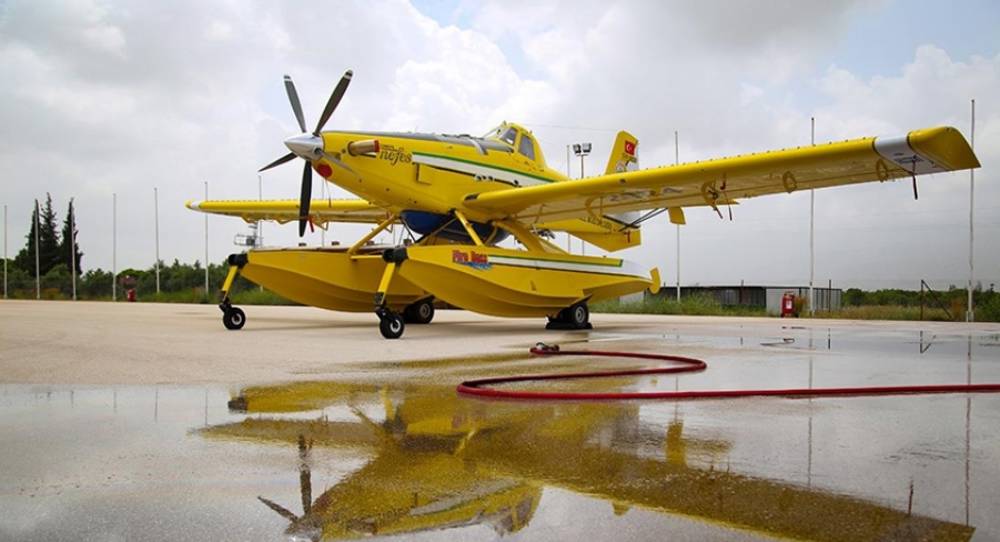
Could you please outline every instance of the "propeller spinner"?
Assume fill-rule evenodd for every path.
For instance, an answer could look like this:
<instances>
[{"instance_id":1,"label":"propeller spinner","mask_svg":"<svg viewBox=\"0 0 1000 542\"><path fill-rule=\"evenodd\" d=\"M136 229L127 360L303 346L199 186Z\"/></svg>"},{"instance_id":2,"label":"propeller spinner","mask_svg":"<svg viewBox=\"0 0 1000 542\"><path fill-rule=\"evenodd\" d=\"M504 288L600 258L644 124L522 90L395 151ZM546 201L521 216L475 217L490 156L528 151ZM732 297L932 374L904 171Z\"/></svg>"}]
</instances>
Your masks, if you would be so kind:
<instances>
[{"instance_id":1,"label":"propeller spinner","mask_svg":"<svg viewBox=\"0 0 1000 542\"><path fill-rule=\"evenodd\" d=\"M294 83L289 75L284 75L284 83L292 109L301 133L287 138L284 142L290 152L260 169L261 172L300 157L306 161L303 168L300 196L299 223L299 235L303 237L308 220L312 186L312 161L321 158L325 158L345 169L351 171L344 163L324 152L321 131L341 101L353 76L353 71L347 70L331 94L316 126L312 133L307 132L301 105Z\"/></svg>"}]
</instances>

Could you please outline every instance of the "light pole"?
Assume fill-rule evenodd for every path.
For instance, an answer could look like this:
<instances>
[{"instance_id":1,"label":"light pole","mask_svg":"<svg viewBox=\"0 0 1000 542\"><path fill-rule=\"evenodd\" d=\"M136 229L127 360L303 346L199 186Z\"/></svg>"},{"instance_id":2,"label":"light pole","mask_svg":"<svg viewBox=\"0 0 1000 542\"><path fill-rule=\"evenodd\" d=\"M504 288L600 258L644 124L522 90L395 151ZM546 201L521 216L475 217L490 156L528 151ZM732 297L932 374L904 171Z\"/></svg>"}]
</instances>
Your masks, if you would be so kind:
<instances>
[{"instance_id":1,"label":"light pole","mask_svg":"<svg viewBox=\"0 0 1000 542\"><path fill-rule=\"evenodd\" d=\"M69 234L71 239L70 246L71 274L72 294L72 299L77 301L76 275L77 271L76 266L76 242L75 219L75 209L73 204L73 200L71 197L69 209Z\"/></svg>"},{"instance_id":2,"label":"light pole","mask_svg":"<svg viewBox=\"0 0 1000 542\"><path fill-rule=\"evenodd\" d=\"M257 223L257 227L256 231L257 235L257 239L255 241L255 247L258 247L262 245L262 227L263 221L258 219ZM258 200L262 202L262 178L260 174L258 174Z\"/></svg>"},{"instance_id":3,"label":"light pole","mask_svg":"<svg viewBox=\"0 0 1000 542\"><path fill-rule=\"evenodd\" d=\"M815 193L814 189L810 189L810 265L809 288L809 313L812 318L815 314L814 273L815 269L814 248L814 221ZM811 145L815 146L815 118L811 116Z\"/></svg>"},{"instance_id":4,"label":"light pole","mask_svg":"<svg viewBox=\"0 0 1000 542\"><path fill-rule=\"evenodd\" d=\"M204 219L205 243L205 286L204 291L206 298L209 296L209 271L208 248L208 215L206 212ZM208 182L204 180L204 199L208 201Z\"/></svg>"},{"instance_id":5,"label":"light pole","mask_svg":"<svg viewBox=\"0 0 1000 542\"><path fill-rule=\"evenodd\" d=\"M117 223L117 198L116 193L113 193L113 244L112 280L112 295L113 301L117 301L117 266L116 253L117 235L116 231Z\"/></svg>"},{"instance_id":6,"label":"light pole","mask_svg":"<svg viewBox=\"0 0 1000 542\"><path fill-rule=\"evenodd\" d=\"M970 167L970 199L969 222L969 279L967 287L967 303L966 322L974 322L973 294L974 264L974 169ZM974 152L975 134L975 99L971 99L971 119L970 146Z\"/></svg>"},{"instance_id":7,"label":"light pole","mask_svg":"<svg viewBox=\"0 0 1000 542\"><path fill-rule=\"evenodd\" d=\"M580 164L581 179L585 177L584 158L589 155L592 149L592 144L588 142L586 143L581 143L573 144L572 146L574 154L580 158ZM581 251L585 256L585 243L583 239L581 239Z\"/></svg>"},{"instance_id":8,"label":"light pole","mask_svg":"<svg viewBox=\"0 0 1000 542\"><path fill-rule=\"evenodd\" d=\"M571 160L570 155L571 145L567 143L566 148L566 174L568 178L571 178ZM568 231L566 234L567 240L567 252L571 252L571 235Z\"/></svg>"},{"instance_id":9,"label":"light pole","mask_svg":"<svg viewBox=\"0 0 1000 542\"><path fill-rule=\"evenodd\" d=\"M681 269L680 257L681 253L680 246L681 238L680 233L681 231L680 224L676 224L676 299L679 304L681 297L680 279ZM679 136L678 131L675 131L675 165L679 165Z\"/></svg>"},{"instance_id":10,"label":"light pole","mask_svg":"<svg viewBox=\"0 0 1000 542\"><path fill-rule=\"evenodd\" d=\"M155 267L156 289L157 294L159 294L161 290L160 281L160 265L159 242L158 211L158 191L157 187L154 187L154 225L155 247Z\"/></svg>"},{"instance_id":11,"label":"light pole","mask_svg":"<svg viewBox=\"0 0 1000 542\"><path fill-rule=\"evenodd\" d=\"M4 299L8 299L8 291L7 268L8 251L7 240L7 232L8 228L7 223L7 206L5 203L4 208L4 266L3 264L4 272Z\"/></svg>"},{"instance_id":12,"label":"light pole","mask_svg":"<svg viewBox=\"0 0 1000 542\"><path fill-rule=\"evenodd\" d=\"M573 151L576 156L580 157L580 162L581 178L585 178L584 167L584 158L589 155L592 149L591 143L581 143L577 144L572 144Z\"/></svg>"},{"instance_id":13,"label":"light pole","mask_svg":"<svg viewBox=\"0 0 1000 542\"><path fill-rule=\"evenodd\" d=\"M36 300L40 299L40 269L39 248L40 244L39 239L40 217L40 213L38 200L36 198L35 203L35 257L36 279Z\"/></svg>"}]
</instances>

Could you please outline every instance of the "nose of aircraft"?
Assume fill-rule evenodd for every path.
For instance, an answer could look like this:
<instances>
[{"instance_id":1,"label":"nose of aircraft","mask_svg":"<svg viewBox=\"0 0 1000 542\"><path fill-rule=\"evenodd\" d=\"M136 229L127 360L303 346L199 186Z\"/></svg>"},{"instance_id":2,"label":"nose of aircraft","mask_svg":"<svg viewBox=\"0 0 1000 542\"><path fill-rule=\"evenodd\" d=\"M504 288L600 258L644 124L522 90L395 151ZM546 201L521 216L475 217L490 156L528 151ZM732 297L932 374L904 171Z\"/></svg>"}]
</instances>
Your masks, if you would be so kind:
<instances>
[{"instance_id":1,"label":"nose of aircraft","mask_svg":"<svg viewBox=\"0 0 1000 542\"><path fill-rule=\"evenodd\" d=\"M297 135L287 138L284 142L286 146L290 151L298 156L307 160L313 160L322 155L323 147L323 142L322 137L307 133Z\"/></svg>"}]
</instances>

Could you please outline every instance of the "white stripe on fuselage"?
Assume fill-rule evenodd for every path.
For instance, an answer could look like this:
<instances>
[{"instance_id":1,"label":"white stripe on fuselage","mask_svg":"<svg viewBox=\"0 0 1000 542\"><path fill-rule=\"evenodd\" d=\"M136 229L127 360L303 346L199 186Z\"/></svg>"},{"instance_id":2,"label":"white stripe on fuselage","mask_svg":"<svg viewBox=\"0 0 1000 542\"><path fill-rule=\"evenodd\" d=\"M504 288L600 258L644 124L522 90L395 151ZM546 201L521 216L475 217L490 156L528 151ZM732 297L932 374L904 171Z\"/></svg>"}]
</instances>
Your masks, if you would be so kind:
<instances>
[{"instance_id":1,"label":"white stripe on fuselage","mask_svg":"<svg viewBox=\"0 0 1000 542\"><path fill-rule=\"evenodd\" d=\"M413 153L413 162L434 167L466 173L484 181L496 181L503 182L517 186L528 186L539 185L548 183L525 174L521 174L480 164L474 164L464 161Z\"/></svg>"}]
</instances>

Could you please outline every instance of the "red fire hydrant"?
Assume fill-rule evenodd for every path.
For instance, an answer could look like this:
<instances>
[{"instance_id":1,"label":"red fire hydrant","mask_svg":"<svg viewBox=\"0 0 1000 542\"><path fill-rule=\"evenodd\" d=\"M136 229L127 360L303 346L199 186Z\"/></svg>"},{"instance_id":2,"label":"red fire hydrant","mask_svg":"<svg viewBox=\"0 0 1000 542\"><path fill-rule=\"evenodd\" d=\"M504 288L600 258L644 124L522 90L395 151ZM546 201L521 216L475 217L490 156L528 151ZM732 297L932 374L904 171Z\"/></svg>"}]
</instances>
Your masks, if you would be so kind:
<instances>
[{"instance_id":1,"label":"red fire hydrant","mask_svg":"<svg viewBox=\"0 0 1000 542\"><path fill-rule=\"evenodd\" d=\"M795 295L791 292L785 292L782 298L781 303L781 311L780 316L783 317L789 316L790 317L795 316Z\"/></svg>"}]
</instances>

